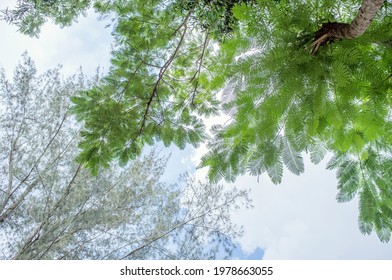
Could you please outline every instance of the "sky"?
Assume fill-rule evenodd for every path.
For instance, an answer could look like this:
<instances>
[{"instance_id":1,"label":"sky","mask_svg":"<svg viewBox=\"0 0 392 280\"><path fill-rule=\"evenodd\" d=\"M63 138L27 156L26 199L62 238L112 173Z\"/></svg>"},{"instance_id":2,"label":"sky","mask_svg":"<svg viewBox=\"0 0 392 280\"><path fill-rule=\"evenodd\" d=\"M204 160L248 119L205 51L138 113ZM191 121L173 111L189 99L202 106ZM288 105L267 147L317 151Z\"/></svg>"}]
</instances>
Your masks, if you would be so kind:
<instances>
[{"instance_id":1,"label":"sky","mask_svg":"<svg viewBox=\"0 0 392 280\"><path fill-rule=\"evenodd\" d=\"M244 227L245 234L239 241L240 248L235 252L236 258L247 259L254 258L291 260L296 259L392 259L392 242L388 244L381 243L375 234L363 237L358 228L358 203L356 199L350 202L341 204L336 202L337 184L334 171L329 171L325 169L328 158L315 167L310 161L308 156L304 154L305 162L305 173L298 177L285 170L282 183L274 186L265 174L259 177L241 176L234 184L239 187L250 189L254 208L233 213L233 220ZM105 28L106 22L100 22L97 15L89 10L88 16L79 18L78 22L69 27L61 29L48 22L43 28L39 38L32 38L19 34L16 28L0 21L0 65L6 72L8 79L12 79L13 69L21 59L22 52L27 51L36 64L37 70L41 73L60 64L62 68L62 73L65 77L75 74L81 67L86 75L94 75L98 66L104 71L109 68L112 39L111 34L111 27ZM197 149L189 147L182 151L174 147L166 151L172 154L167 178L175 178L180 170L192 172L200 180L205 179L206 169L195 170L201 156L207 151L203 146ZM15 1L0 0L0 9ZM223 121L219 118L208 120L209 124Z\"/></svg>"}]
</instances>

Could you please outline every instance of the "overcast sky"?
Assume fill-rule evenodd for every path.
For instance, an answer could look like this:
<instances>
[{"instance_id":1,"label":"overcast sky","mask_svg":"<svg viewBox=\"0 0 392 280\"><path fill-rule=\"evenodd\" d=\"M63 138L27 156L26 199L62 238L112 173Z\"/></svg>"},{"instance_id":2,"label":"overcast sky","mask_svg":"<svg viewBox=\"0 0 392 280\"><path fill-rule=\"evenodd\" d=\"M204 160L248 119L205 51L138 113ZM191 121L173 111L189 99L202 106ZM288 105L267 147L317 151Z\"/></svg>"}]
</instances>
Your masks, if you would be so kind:
<instances>
[{"instance_id":1,"label":"overcast sky","mask_svg":"<svg viewBox=\"0 0 392 280\"><path fill-rule=\"evenodd\" d=\"M335 199L337 182L335 178L335 172L325 171L326 159L315 167L305 155L305 173L300 176L293 175L285 170L282 184L276 186L271 183L267 176L261 176L258 183L256 177L245 176L238 179L235 185L252 189L254 209L235 213L233 215L236 222L245 226L245 235L239 242L245 254L250 254L258 248L264 249L264 259L392 259L392 243L386 244L381 243L375 234L363 237L358 228L358 200L338 205ZM41 73L59 64L63 65L62 73L66 77L77 72L81 65L85 74L93 75L98 65L105 69L109 67L111 44L111 28L105 28L105 22L97 22L97 16L90 12L87 18L82 17L72 27L61 29L50 24L44 26L39 39L26 37L17 33L15 28L0 21L0 66L4 68L9 78L12 78L13 69L20 59L23 52L27 50ZM197 150L189 148L183 151L172 149L171 169L177 171L180 162L183 170L193 171L205 149L201 148ZM203 179L206 169L196 171L196 177ZM1 0L0 9L4 8L8 1Z\"/></svg>"}]
</instances>

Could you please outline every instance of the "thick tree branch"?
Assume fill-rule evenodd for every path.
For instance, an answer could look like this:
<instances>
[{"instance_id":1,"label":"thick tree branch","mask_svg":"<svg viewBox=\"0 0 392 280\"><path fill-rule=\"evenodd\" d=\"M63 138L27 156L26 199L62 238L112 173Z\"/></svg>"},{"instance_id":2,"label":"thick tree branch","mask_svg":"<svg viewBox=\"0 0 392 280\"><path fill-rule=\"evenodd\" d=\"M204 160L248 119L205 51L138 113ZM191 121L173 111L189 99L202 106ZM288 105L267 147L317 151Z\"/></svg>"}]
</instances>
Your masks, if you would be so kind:
<instances>
[{"instance_id":1,"label":"thick tree branch","mask_svg":"<svg viewBox=\"0 0 392 280\"><path fill-rule=\"evenodd\" d=\"M311 54L316 54L320 47L324 45L328 42L333 41L337 39L350 39L355 38L363 34L367 30L376 14L383 4L385 0L363 0L361 7L360 7L357 15L354 19L350 24L346 23L332 22L324 23L320 29L315 33L315 41L311 44L312 50Z\"/></svg>"}]
</instances>

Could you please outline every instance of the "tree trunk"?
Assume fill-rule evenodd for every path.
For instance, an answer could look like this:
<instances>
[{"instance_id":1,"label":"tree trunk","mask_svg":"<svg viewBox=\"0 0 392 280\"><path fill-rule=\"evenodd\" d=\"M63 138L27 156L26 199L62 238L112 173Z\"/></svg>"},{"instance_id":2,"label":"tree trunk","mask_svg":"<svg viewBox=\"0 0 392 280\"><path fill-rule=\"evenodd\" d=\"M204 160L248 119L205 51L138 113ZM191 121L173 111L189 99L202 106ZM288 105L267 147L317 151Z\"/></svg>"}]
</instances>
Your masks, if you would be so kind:
<instances>
[{"instance_id":1,"label":"tree trunk","mask_svg":"<svg viewBox=\"0 0 392 280\"><path fill-rule=\"evenodd\" d=\"M320 29L315 33L315 40L311 46L313 47L312 54L316 54L320 46L324 45L328 42L337 39L351 39L359 36L363 34L367 29L371 23L376 14L381 7L385 0L363 0L360 8L357 15L354 20L350 24L333 22L334 23L324 23Z\"/></svg>"}]
</instances>

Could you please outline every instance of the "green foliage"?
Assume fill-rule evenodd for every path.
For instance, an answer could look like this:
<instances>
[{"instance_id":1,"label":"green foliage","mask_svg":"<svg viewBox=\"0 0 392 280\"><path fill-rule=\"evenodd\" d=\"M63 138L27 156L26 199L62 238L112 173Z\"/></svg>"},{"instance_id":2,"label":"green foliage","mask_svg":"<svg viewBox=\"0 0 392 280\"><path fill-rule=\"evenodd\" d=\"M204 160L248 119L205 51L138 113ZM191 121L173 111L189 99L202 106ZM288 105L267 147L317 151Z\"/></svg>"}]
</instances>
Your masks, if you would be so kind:
<instances>
[{"instance_id":1,"label":"green foliage","mask_svg":"<svg viewBox=\"0 0 392 280\"><path fill-rule=\"evenodd\" d=\"M188 11L179 14L177 5L163 5L161 1L150 1L148 5L136 2L106 3L97 4L98 8L112 11L118 15L114 34L117 46L113 53L111 71L96 88L83 92L72 100L74 104L73 111L84 124L81 134L83 138L80 144L82 151L77 160L88 167L96 174L100 166L105 166L112 158L116 158L123 164L139 155L144 145L151 145L161 140L167 147L172 143L183 149L188 143L197 146L206 139L205 127L200 115L208 116L216 114L218 103L213 94L222 84L219 78L211 76L208 69L214 62L214 58L209 55L214 50L207 35L199 35L191 30L192 13Z\"/></svg>"},{"instance_id":2,"label":"green foliage","mask_svg":"<svg viewBox=\"0 0 392 280\"><path fill-rule=\"evenodd\" d=\"M91 4L91 0L16 0L16 7L2 11L2 15L0 19L3 19L10 23L17 25L21 33L38 37L42 25L49 19L53 20L54 22L62 27L71 25L77 18L80 14L84 15L85 11Z\"/></svg>"},{"instance_id":3,"label":"green foliage","mask_svg":"<svg viewBox=\"0 0 392 280\"><path fill-rule=\"evenodd\" d=\"M231 1L223 0L178 0L180 1L175 1L181 11L193 11L197 19L197 24L203 30L208 30L212 38L219 40L224 40L236 29L240 18L246 16L246 13L243 13L241 7L246 6L252 7L257 1L251 0L229 0Z\"/></svg>"},{"instance_id":4,"label":"green foliage","mask_svg":"<svg viewBox=\"0 0 392 280\"><path fill-rule=\"evenodd\" d=\"M322 45L316 55L311 55L314 36L323 24L329 22L350 23L356 15L360 1L287 1L192 1L188 0L168 1L101 1L94 3L99 12L115 18L114 34L116 46L113 52L112 68L100 84L74 98L73 112L83 124L78 161L88 167L96 174L101 166L107 166L113 158L123 164L139 155L144 145L161 141L167 146L173 143L182 148L187 144L197 145L202 142L208 142L209 152L202 158L201 167L209 167L209 179L214 182L224 179L233 182L241 174L261 175L265 171L275 184L282 181L283 165L291 172L298 175L304 171L302 156L308 152L313 163L318 164L328 152L335 156L328 168L337 169L338 185L338 202L349 201L358 194L360 203L359 227L363 233L376 232L382 241L388 241L391 230L391 160L392 134L391 113L392 99L391 4L386 1L364 34L356 38L331 41ZM214 127L212 140L207 138L202 118L219 113L219 109L232 117L227 124ZM222 89L223 96L220 106L216 96Z\"/></svg>"},{"instance_id":5,"label":"green foliage","mask_svg":"<svg viewBox=\"0 0 392 280\"><path fill-rule=\"evenodd\" d=\"M332 7L330 1L319 1L314 5L304 5L279 0L279 6L260 1L258 10L242 5L234 10L240 20L240 27L231 41L222 43L220 57L230 78L229 83L234 92L230 100L223 100L225 110L232 113L232 122L214 131L214 139L209 145L209 152L202 158L201 166L209 166L209 178L213 181L228 177L234 181L232 170L238 170L237 175L247 172L253 176L266 172L274 183L280 183L282 178L282 163L293 173L299 176L304 170L302 153L309 153L312 162L318 164L328 152L336 155L327 167L337 170L338 186L337 201L346 202L359 195L360 207L359 227L362 233L375 231L381 241L386 242L390 239L392 218L390 210L392 178L390 174L391 146L391 67L385 61L391 62L391 46L382 43L391 37L389 6L379 12L379 20L375 21L364 36L324 46L316 56L311 56L306 48L311 41L311 36L322 22L331 17L330 11L335 11L334 18L339 14L354 14L350 6ZM248 150L232 156L239 142ZM348 21L344 16L339 15L338 21ZM252 24L256 19L261 19L257 25Z\"/></svg>"}]
</instances>

